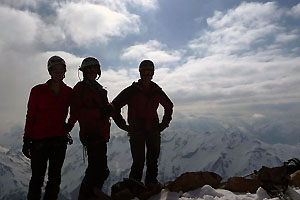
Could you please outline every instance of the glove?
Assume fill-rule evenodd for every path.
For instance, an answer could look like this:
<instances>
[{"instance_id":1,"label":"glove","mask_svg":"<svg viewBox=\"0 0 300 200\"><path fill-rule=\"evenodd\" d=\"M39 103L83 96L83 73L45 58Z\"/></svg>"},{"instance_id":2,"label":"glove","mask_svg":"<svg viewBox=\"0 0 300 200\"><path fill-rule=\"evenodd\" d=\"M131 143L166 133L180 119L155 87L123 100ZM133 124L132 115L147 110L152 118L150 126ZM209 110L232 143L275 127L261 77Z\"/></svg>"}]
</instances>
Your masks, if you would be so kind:
<instances>
[{"instance_id":1,"label":"glove","mask_svg":"<svg viewBox=\"0 0 300 200\"><path fill-rule=\"evenodd\" d=\"M22 152L25 156L26 157L30 159L31 159L31 152L32 154L31 150L32 142L31 138L27 137L23 137L23 143Z\"/></svg>"},{"instance_id":2,"label":"glove","mask_svg":"<svg viewBox=\"0 0 300 200\"><path fill-rule=\"evenodd\" d=\"M66 123L65 121L64 125L64 129L69 132L71 132L72 128L73 130L73 125L69 124L71 123Z\"/></svg>"},{"instance_id":3,"label":"glove","mask_svg":"<svg viewBox=\"0 0 300 200\"><path fill-rule=\"evenodd\" d=\"M159 131L161 132L165 130L168 126L168 125L161 123L160 123L158 127L159 127Z\"/></svg>"}]
</instances>

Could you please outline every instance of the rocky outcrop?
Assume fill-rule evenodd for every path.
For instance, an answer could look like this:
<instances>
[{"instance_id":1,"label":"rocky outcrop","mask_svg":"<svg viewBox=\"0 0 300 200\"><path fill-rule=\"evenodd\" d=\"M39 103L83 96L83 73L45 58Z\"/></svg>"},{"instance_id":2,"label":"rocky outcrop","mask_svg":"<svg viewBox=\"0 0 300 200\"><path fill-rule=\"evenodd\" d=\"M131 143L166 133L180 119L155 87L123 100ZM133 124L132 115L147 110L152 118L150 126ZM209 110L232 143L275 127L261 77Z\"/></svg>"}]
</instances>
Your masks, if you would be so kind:
<instances>
[{"instance_id":1,"label":"rocky outcrop","mask_svg":"<svg viewBox=\"0 0 300 200\"><path fill-rule=\"evenodd\" d=\"M172 182L167 183L164 187L170 190L170 191L177 192L181 191L184 192L190 191L201 187L205 185L209 185L215 188L218 188L222 179L223 178L219 175L215 173L211 172L186 172L180 176Z\"/></svg>"},{"instance_id":2,"label":"rocky outcrop","mask_svg":"<svg viewBox=\"0 0 300 200\"><path fill-rule=\"evenodd\" d=\"M242 177L231 177L233 178L229 178L227 182L225 182L222 188L233 192L245 192L256 193L257 190L260 186L260 182L257 180L253 179L249 179Z\"/></svg>"},{"instance_id":3,"label":"rocky outcrop","mask_svg":"<svg viewBox=\"0 0 300 200\"><path fill-rule=\"evenodd\" d=\"M173 181L168 182L163 185L157 184L152 187L146 187L140 182L130 179L126 179L113 185L112 190L111 197L104 196L106 199L121 200L129 200L137 197L142 200L145 200L158 193L163 189L166 189L173 192L183 192L183 193L203 187L205 185L209 185L216 189L223 189L235 192L248 193L246 192L256 193L259 187L261 187L268 191L268 195L277 195L276 191L273 191L274 187L281 190L278 192L285 192L288 184L299 187L300 185L300 170L291 175L291 180L285 167L286 166L270 168L263 166L259 171L255 171L251 176L243 177L234 177L230 178L225 182L221 184L222 177L216 173L210 172L185 172Z\"/></svg>"},{"instance_id":4,"label":"rocky outcrop","mask_svg":"<svg viewBox=\"0 0 300 200\"><path fill-rule=\"evenodd\" d=\"M290 176L291 178L290 185L297 186L295 187L300 187L300 170L297 171Z\"/></svg>"}]
</instances>

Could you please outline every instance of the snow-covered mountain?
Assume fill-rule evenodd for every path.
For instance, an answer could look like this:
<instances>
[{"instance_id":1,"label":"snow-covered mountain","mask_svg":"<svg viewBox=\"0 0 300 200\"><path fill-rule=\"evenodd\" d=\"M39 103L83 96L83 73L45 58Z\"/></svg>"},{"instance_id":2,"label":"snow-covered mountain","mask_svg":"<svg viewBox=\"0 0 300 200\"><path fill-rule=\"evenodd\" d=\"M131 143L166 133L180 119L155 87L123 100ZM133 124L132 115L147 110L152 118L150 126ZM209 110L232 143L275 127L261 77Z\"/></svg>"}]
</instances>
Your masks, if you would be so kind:
<instances>
[{"instance_id":1,"label":"snow-covered mountain","mask_svg":"<svg viewBox=\"0 0 300 200\"><path fill-rule=\"evenodd\" d=\"M204 133L186 130L182 130L180 131L168 132L162 136L162 140L160 162L160 180L164 181L175 178L184 172L191 171L210 171L218 173L225 179L234 176L244 176L254 171L252 170L260 169L263 165L271 167L282 165L282 162L294 157L299 156L300 150L299 146L279 144L270 145L248 136L241 132L225 133L212 133L208 132Z\"/></svg>"},{"instance_id":2,"label":"snow-covered mountain","mask_svg":"<svg viewBox=\"0 0 300 200\"><path fill-rule=\"evenodd\" d=\"M28 184L29 180L30 168L29 161L23 156L22 152L14 148L8 149L0 146L0 200L11 199L24 199L24 195L27 193L26 188Z\"/></svg>"},{"instance_id":3,"label":"snow-covered mountain","mask_svg":"<svg viewBox=\"0 0 300 200\"><path fill-rule=\"evenodd\" d=\"M260 169L263 165L271 167L282 165L282 162L300 155L300 145L274 144L267 144L256 139L251 134L247 134L236 128L232 133L227 129L223 128L222 132L209 132L197 131L195 127L189 129L177 126L168 129L162 133L161 154L159 161L159 181L162 182L173 180L181 174L190 171L210 171L218 173L225 179L234 176L243 176L251 173L255 170ZM5 135L6 139L5 142L10 143L9 147L1 142L3 147L0 148L0 199L25 199L30 175L30 169L29 160L25 159L20 151L21 149L21 139L15 140L23 135L19 133L15 134ZM76 199L81 181L87 165L83 160L83 151L77 136L77 130L73 131L74 144L68 147L66 158L62 172L61 196L60 199ZM109 193L110 186L128 176L131 163L131 156L129 148L129 139L125 132L114 132L108 145L108 154L109 166L111 173L105 184L103 189Z\"/></svg>"}]
</instances>

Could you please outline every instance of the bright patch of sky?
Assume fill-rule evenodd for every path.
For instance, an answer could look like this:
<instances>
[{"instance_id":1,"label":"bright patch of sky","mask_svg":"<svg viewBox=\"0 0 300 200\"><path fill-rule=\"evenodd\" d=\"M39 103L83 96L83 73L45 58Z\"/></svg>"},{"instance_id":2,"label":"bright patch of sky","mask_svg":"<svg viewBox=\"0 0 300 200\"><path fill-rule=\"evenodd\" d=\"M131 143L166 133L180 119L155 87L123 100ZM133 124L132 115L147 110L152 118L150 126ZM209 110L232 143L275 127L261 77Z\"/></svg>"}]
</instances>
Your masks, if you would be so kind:
<instances>
[{"instance_id":1,"label":"bright patch of sky","mask_svg":"<svg viewBox=\"0 0 300 200\"><path fill-rule=\"evenodd\" d=\"M196 116L207 115L245 118L258 120L268 118L285 120L299 118L300 108L300 3L296 1L230 1L215 0L209 1L151 0L93 0L83 1L79 0L61 1L33 0L20 1L12 0L1 0L0 5L0 69L0 86L1 90L0 105L0 130L5 130L16 124L24 124L27 102L30 90L34 85L45 82L49 77L46 66L48 58L53 55L59 55L67 61L67 72L65 82L72 87L79 81L77 69L84 57L91 56L97 57L102 65L102 76L99 81L108 89L110 101L123 89L139 78L138 65L144 59L152 59L156 66L154 79L172 99L175 105L175 120L178 113L182 116Z\"/></svg>"}]
</instances>

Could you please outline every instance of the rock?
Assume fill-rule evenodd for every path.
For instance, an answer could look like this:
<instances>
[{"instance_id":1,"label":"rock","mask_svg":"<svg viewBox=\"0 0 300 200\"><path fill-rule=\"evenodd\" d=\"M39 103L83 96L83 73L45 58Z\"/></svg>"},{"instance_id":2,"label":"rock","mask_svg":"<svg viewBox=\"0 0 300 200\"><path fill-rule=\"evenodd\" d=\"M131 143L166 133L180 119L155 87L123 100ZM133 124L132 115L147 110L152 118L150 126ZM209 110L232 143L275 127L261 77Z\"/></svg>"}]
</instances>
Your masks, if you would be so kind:
<instances>
[{"instance_id":1,"label":"rock","mask_svg":"<svg viewBox=\"0 0 300 200\"><path fill-rule=\"evenodd\" d=\"M124 180L113 185L111 191L111 198L115 200L130 200L134 198L134 197L138 197L141 200L145 200L158 193L162 190L162 186L159 184L155 184L151 186L153 187L148 187L144 186L144 184L133 179L131 179L125 178Z\"/></svg>"},{"instance_id":2,"label":"rock","mask_svg":"<svg viewBox=\"0 0 300 200\"><path fill-rule=\"evenodd\" d=\"M185 192L197 189L205 185L209 185L215 188L219 186L222 179L221 176L215 173L211 172L186 172L179 177L174 180L176 181L170 182L164 187L173 192L178 192L180 191Z\"/></svg>"},{"instance_id":3,"label":"rock","mask_svg":"<svg viewBox=\"0 0 300 200\"><path fill-rule=\"evenodd\" d=\"M224 189L234 192L244 192L256 193L257 190L260 186L260 182L256 180L252 179L247 179L243 177L231 177L233 178L229 178L227 182L225 182L225 184L223 188Z\"/></svg>"},{"instance_id":4,"label":"rock","mask_svg":"<svg viewBox=\"0 0 300 200\"><path fill-rule=\"evenodd\" d=\"M291 185L298 187L300 187L300 170L299 170L294 173L290 175L291 179L290 184Z\"/></svg>"},{"instance_id":5,"label":"rock","mask_svg":"<svg viewBox=\"0 0 300 200\"><path fill-rule=\"evenodd\" d=\"M288 187L290 179L290 176L288 175L286 166L270 168L263 166L257 173L257 179L260 183L260 185L263 189L267 191L270 197L276 197L282 193L285 193Z\"/></svg>"}]
</instances>

